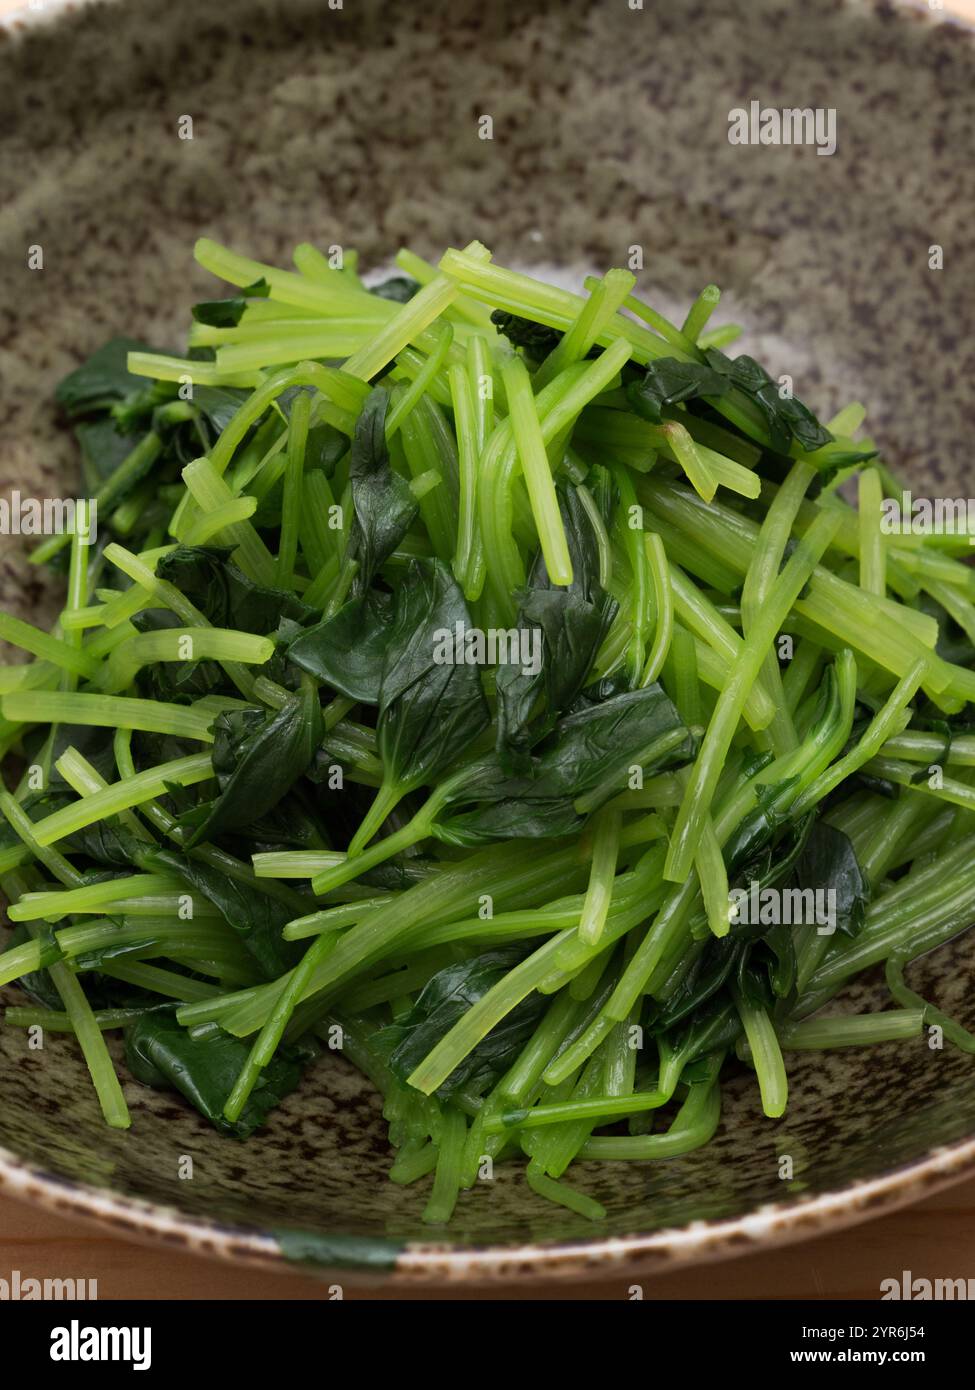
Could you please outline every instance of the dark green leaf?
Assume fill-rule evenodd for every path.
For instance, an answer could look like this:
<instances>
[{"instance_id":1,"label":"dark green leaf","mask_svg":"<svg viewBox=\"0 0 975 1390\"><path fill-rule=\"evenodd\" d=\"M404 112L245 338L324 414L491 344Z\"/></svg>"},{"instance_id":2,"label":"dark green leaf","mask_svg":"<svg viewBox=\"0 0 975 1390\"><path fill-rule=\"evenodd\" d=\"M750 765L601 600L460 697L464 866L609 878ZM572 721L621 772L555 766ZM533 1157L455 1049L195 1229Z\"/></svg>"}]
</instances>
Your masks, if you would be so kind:
<instances>
[{"instance_id":1,"label":"dark green leaf","mask_svg":"<svg viewBox=\"0 0 975 1390\"><path fill-rule=\"evenodd\" d=\"M798 780L791 778L770 787L757 787L758 804L741 822L724 846L724 856L731 884L735 886L747 886L755 881L761 886L772 886L787 876L801 853L814 819L812 813L795 826L788 821L788 811Z\"/></svg>"},{"instance_id":2,"label":"dark green leaf","mask_svg":"<svg viewBox=\"0 0 975 1390\"><path fill-rule=\"evenodd\" d=\"M53 727L53 737L49 755L49 786L52 792L67 785L55 764L69 748L73 748L83 755L106 781L114 781L117 776L113 741L114 730L88 725L58 724ZM45 739L50 730L44 729L43 734Z\"/></svg>"},{"instance_id":3,"label":"dark green leaf","mask_svg":"<svg viewBox=\"0 0 975 1390\"><path fill-rule=\"evenodd\" d=\"M564 335L558 330L502 310L496 309L491 313L491 320L515 347L523 348L529 357L539 362L545 359L561 340Z\"/></svg>"},{"instance_id":4,"label":"dark green leaf","mask_svg":"<svg viewBox=\"0 0 975 1390\"><path fill-rule=\"evenodd\" d=\"M129 373L127 366L128 353L134 351L152 351L149 345L139 340L118 336L109 341L59 383L55 391L55 400L72 417L105 410L130 395L144 391L148 385L146 379Z\"/></svg>"},{"instance_id":5,"label":"dark green leaf","mask_svg":"<svg viewBox=\"0 0 975 1390\"><path fill-rule=\"evenodd\" d=\"M193 403L212 427L216 434L220 434L250 395L248 391L225 387L205 386L195 386L193 392Z\"/></svg>"},{"instance_id":6,"label":"dark green leaf","mask_svg":"<svg viewBox=\"0 0 975 1390\"><path fill-rule=\"evenodd\" d=\"M756 360L744 354L732 360L713 347L705 352L707 363L720 375L754 399L766 418L772 450L783 454L788 453L793 438L808 453L834 441L833 436L797 397L781 397L779 386Z\"/></svg>"},{"instance_id":7,"label":"dark green leaf","mask_svg":"<svg viewBox=\"0 0 975 1390\"><path fill-rule=\"evenodd\" d=\"M132 450L136 441L131 434L121 431L112 417L102 417L81 422L74 430L81 449L83 477L88 490L93 493L107 481Z\"/></svg>"},{"instance_id":8,"label":"dark green leaf","mask_svg":"<svg viewBox=\"0 0 975 1390\"><path fill-rule=\"evenodd\" d=\"M561 836L579 829L584 818L575 808L576 799L588 795L592 800L591 810L626 789L631 766L639 765L647 776L661 768L686 761L693 753L694 741L663 689L657 683L639 690L626 691L592 703L561 720L532 757L530 776L506 776L496 755L478 764L436 824L434 834L451 844L475 844L499 837L524 838ZM670 735L682 733L680 742L668 747Z\"/></svg>"},{"instance_id":9,"label":"dark green leaf","mask_svg":"<svg viewBox=\"0 0 975 1390\"><path fill-rule=\"evenodd\" d=\"M448 1031L496 984L524 958L524 948L507 946L443 968L427 982L406 1018L374 1035L370 1042L386 1058L393 1073L404 1081ZM437 1091L438 1097L449 1098L460 1086L479 1092L498 1079L507 1070L535 1029L549 1002L546 997L533 992L488 1033Z\"/></svg>"},{"instance_id":10,"label":"dark green leaf","mask_svg":"<svg viewBox=\"0 0 975 1390\"><path fill-rule=\"evenodd\" d=\"M218 1030L203 1037L194 1037L179 1025L172 1011L162 1010L141 1017L125 1031L126 1063L135 1079L150 1087L176 1090L222 1133L243 1139L265 1123L268 1115L299 1083L303 1066L294 1051L281 1047L263 1071L238 1121L227 1122L222 1110L250 1051L250 1043Z\"/></svg>"},{"instance_id":11,"label":"dark green leaf","mask_svg":"<svg viewBox=\"0 0 975 1390\"><path fill-rule=\"evenodd\" d=\"M70 855L83 854L99 865L117 869L142 867L144 859L154 849L154 843L140 838L124 828L118 818L112 818L81 828L60 842L60 848Z\"/></svg>"},{"instance_id":12,"label":"dark green leaf","mask_svg":"<svg viewBox=\"0 0 975 1390\"><path fill-rule=\"evenodd\" d=\"M685 1067L696 1058L714 1050L731 1047L743 1030L736 1009L725 992L717 998L685 1002L680 1010L681 1024L670 1024L671 1030L667 1040L670 1047L682 1055ZM662 1011L656 1019L651 1020L650 1027L655 1035L666 1031L663 1022L665 1016ZM693 1018L688 1016L693 1010Z\"/></svg>"},{"instance_id":13,"label":"dark green leaf","mask_svg":"<svg viewBox=\"0 0 975 1390\"><path fill-rule=\"evenodd\" d=\"M870 887L862 872L852 842L844 832L820 819L813 826L795 868L793 887L836 895L832 902L836 930L848 936L855 936L863 925L866 908L871 896Z\"/></svg>"},{"instance_id":14,"label":"dark green leaf","mask_svg":"<svg viewBox=\"0 0 975 1390\"><path fill-rule=\"evenodd\" d=\"M271 717L256 709L220 713L214 724L213 764L221 789L219 797L181 818L181 822L191 833L185 848L252 823L280 801L312 761L322 736L322 719L316 691L304 688Z\"/></svg>"},{"instance_id":15,"label":"dark green leaf","mask_svg":"<svg viewBox=\"0 0 975 1390\"><path fill-rule=\"evenodd\" d=\"M771 968L767 958L765 960L755 959L752 953L743 953L737 962L736 982L737 990L745 1001L753 1007L769 1011L774 1004L775 998L771 980Z\"/></svg>"},{"instance_id":16,"label":"dark green leaf","mask_svg":"<svg viewBox=\"0 0 975 1390\"><path fill-rule=\"evenodd\" d=\"M418 282L410 277L403 275L395 275L370 288L369 292L378 297L395 303L404 304L410 301L421 288Z\"/></svg>"},{"instance_id":17,"label":"dark green leaf","mask_svg":"<svg viewBox=\"0 0 975 1390\"><path fill-rule=\"evenodd\" d=\"M653 1033L668 1033L681 1024L678 1040L686 1041L686 1035L707 1018L712 1009L721 1009L719 1004L709 1004L734 975L739 963L748 952L752 943L739 936L730 935L720 938L709 938L700 954L675 992L650 1020Z\"/></svg>"},{"instance_id":18,"label":"dark green leaf","mask_svg":"<svg viewBox=\"0 0 975 1390\"><path fill-rule=\"evenodd\" d=\"M310 427L306 444L304 466L306 472L316 469L322 471L329 479L333 476L336 466L349 450L350 442L347 436L326 421Z\"/></svg>"},{"instance_id":19,"label":"dark green leaf","mask_svg":"<svg viewBox=\"0 0 975 1390\"><path fill-rule=\"evenodd\" d=\"M235 296L226 299L198 302L191 310L194 321L216 327L235 327L239 322L250 298L267 298L270 287L263 278L243 289Z\"/></svg>"},{"instance_id":20,"label":"dark green leaf","mask_svg":"<svg viewBox=\"0 0 975 1390\"><path fill-rule=\"evenodd\" d=\"M500 839L533 838L557 838L579 831L585 819L576 811L571 798L562 793L551 794L540 788L532 776L505 775L496 756L472 767L462 789L454 798L449 809L440 815L433 829L435 836L446 843L461 846L476 846Z\"/></svg>"},{"instance_id":21,"label":"dark green leaf","mask_svg":"<svg viewBox=\"0 0 975 1390\"><path fill-rule=\"evenodd\" d=\"M520 663L503 664L497 669L497 748L505 769L525 771L528 750L571 704L587 681L594 659L617 610L617 603L604 592L599 582L598 552L592 527L575 488L559 487L559 504L573 568L573 582L566 587L552 584L540 552L534 564L520 606L517 628L540 634L541 664L539 672L526 671ZM532 722L536 704L544 691L545 709L541 717Z\"/></svg>"},{"instance_id":22,"label":"dark green leaf","mask_svg":"<svg viewBox=\"0 0 975 1390\"><path fill-rule=\"evenodd\" d=\"M783 923L774 927L764 934L759 951L763 948L767 955L769 982L773 996L777 999L787 998L794 989L797 976L797 959L792 925Z\"/></svg>"},{"instance_id":23,"label":"dark green leaf","mask_svg":"<svg viewBox=\"0 0 975 1390\"><path fill-rule=\"evenodd\" d=\"M303 603L292 593L260 585L249 578L230 561L232 548L180 545L158 560L157 574L175 585L204 615L212 625L263 635L272 633L284 617L306 623L316 612Z\"/></svg>"},{"instance_id":24,"label":"dark green leaf","mask_svg":"<svg viewBox=\"0 0 975 1390\"><path fill-rule=\"evenodd\" d=\"M561 794L575 799L601 789L601 801L626 790L629 767L639 764L645 775L686 762L694 753L694 739L683 725L676 708L658 682L648 686L612 695L562 719L542 749L537 763L536 785L554 795ZM661 751L659 745L677 732L684 734L679 744Z\"/></svg>"},{"instance_id":25,"label":"dark green leaf","mask_svg":"<svg viewBox=\"0 0 975 1390\"><path fill-rule=\"evenodd\" d=\"M282 940L281 929L296 914L290 907L249 885L241 884L211 865L168 849L161 849L149 857L144 866L150 872L172 871L220 911L225 920L238 934L268 980L277 978L294 965L302 953L301 944Z\"/></svg>"},{"instance_id":26,"label":"dark green leaf","mask_svg":"<svg viewBox=\"0 0 975 1390\"><path fill-rule=\"evenodd\" d=\"M662 407L699 398L713 398L722 396L728 390L729 380L710 366L671 358L662 358L650 364L642 381L634 382L627 388L627 398L637 414L655 423L662 422Z\"/></svg>"},{"instance_id":27,"label":"dark green leaf","mask_svg":"<svg viewBox=\"0 0 975 1390\"><path fill-rule=\"evenodd\" d=\"M272 852L287 849L320 849L330 841L328 835L324 834L317 818L313 819L307 812L301 779L286 796L261 816L250 822L239 833L238 857L246 859L255 852ZM314 760L303 776L307 779L314 772Z\"/></svg>"},{"instance_id":28,"label":"dark green leaf","mask_svg":"<svg viewBox=\"0 0 975 1390\"><path fill-rule=\"evenodd\" d=\"M418 786L435 781L489 723L489 713L477 667L463 662L438 663L443 633L453 637L457 624L469 627L469 615L462 592L446 566L436 560L428 565L413 564L398 593L382 671L377 728L379 750L388 779L402 785Z\"/></svg>"},{"instance_id":29,"label":"dark green leaf","mask_svg":"<svg viewBox=\"0 0 975 1390\"><path fill-rule=\"evenodd\" d=\"M385 424L389 395L383 387L375 387L367 398L357 421L350 451L349 477L354 513L348 542L347 559L357 561L359 566L353 588L356 595L365 594L377 572L397 546L418 513L418 504L406 479L392 470L385 435Z\"/></svg>"},{"instance_id":30,"label":"dark green leaf","mask_svg":"<svg viewBox=\"0 0 975 1390\"><path fill-rule=\"evenodd\" d=\"M392 630L393 596L371 588L367 593L346 603L336 614L314 627L302 631L288 646L288 658L296 665L347 698L371 704L378 704L384 662Z\"/></svg>"},{"instance_id":31,"label":"dark green leaf","mask_svg":"<svg viewBox=\"0 0 975 1390\"><path fill-rule=\"evenodd\" d=\"M946 661L967 667L975 665L975 648L967 634L941 605L923 591L916 603L920 610L936 620L938 624L938 635L936 645L937 654ZM966 707L965 711L950 717L952 725L957 727L960 723L967 723L970 717ZM920 780L928 775L927 770L922 768ZM945 761L941 758L932 761Z\"/></svg>"}]
</instances>

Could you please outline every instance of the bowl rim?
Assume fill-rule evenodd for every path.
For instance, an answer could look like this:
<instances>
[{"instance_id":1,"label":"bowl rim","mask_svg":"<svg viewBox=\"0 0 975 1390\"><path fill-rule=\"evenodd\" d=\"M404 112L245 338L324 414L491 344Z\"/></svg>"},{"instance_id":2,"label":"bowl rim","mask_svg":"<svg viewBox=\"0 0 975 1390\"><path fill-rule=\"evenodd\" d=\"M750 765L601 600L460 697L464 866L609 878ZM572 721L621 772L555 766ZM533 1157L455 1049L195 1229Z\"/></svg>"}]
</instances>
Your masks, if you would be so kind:
<instances>
[{"instance_id":1,"label":"bowl rim","mask_svg":"<svg viewBox=\"0 0 975 1390\"><path fill-rule=\"evenodd\" d=\"M770 1203L744 1215L619 1236L522 1243L514 1246L406 1242L383 1274L353 1256L342 1264L314 1267L289 1261L272 1232L189 1215L179 1209L46 1173L0 1146L0 1192L61 1216L84 1220L138 1242L281 1273L348 1274L355 1282L448 1286L609 1277L637 1277L759 1252L784 1244L797 1243L870 1220L975 1177L975 1136L932 1151L926 1158L849 1186L788 1202Z\"/></svg>"},{"instance_id":2,"label":"bowl rim","mask_svg":"<svg viewBox=\"0 0 975 1390\"><path fill-rule=\"evenodd\" d=\"M522 1283L527 1281L644 1275L755 1253L778 1245L796 1243L862 1223L975 1177L975 1135L931 1150L926 1156L875 1177L798 1200L766 1204L744 1215L716 1220L700 1220L647 1233L566 1241L527 1242L516 1246L480 1245L461 1246L432 1242L405 1243L384 1276L353 1262L342 1274L362 1283L385 1281L404 1285ZM141 1243L281 1273L336 1273L288 1261L272 1232L190 1215L164 1204L121 1194L46 1172L0 1145L0 1194L69 1218L78 1219ZM41 0L36 8L26 3L0 17L0 35L15 41L31 30L92 6L118 5L119 0ZM892 0L894 17L935 25L950 24L975 36L975 21L944 10L934 12L925 0Z\"/></svg>"}]
</instances>

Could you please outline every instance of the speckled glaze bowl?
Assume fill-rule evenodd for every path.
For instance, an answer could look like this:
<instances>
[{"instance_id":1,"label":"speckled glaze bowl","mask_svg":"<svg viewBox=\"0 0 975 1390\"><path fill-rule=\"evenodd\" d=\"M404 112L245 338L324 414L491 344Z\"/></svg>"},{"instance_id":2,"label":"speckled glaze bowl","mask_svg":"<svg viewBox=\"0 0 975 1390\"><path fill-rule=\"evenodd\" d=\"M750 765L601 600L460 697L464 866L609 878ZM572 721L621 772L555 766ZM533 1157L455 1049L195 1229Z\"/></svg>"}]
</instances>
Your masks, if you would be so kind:
<instances>
[{"instance_id":1,"label":"speckled glaze bowl","mask_svg":"<svg viewBox=\"0 0 975 1390\"><path fill-rule=\"evenodd\" d=\"M966 495L975 355L975 45L971 31L922 9L840 0L650 0L554 1L424 0L423 4L250 0L209 7L190 0L63 8L47 0L43 11L0 31L0 372L0 487L59 495L74 466L72 441L56 426L50 396L57 379L106 337L124 331L168 346L182 341L190 303L212 289L189 253L202 232L262 258L284 260L299 239L355 246L374 265L404 241L427 255L479 236L503 263L588 269L626 263L631 246L644 248L643 290L666 306L714 279L726 291L721 311L747 324L745 348L790 375L820 414L860 398L889 458L923 489ZM434 1240L420 1222L421 1195L387 1181L388 1153L378 1097L339 1057L318 1066L260 1135L241 1145L222 1139L176 1099L126 1084L134 1125L127 1135L104 1129L76 1047L57 1036L32 1053L21 1030L0 1030L0 1186L18 1195L152 1239L284 1269L275 1230L294 1226L336 1238L335 1259L376 1259L363 1274L409 1283L633 1274L815 1234L907 1201L975 1171L975 1062L952 1049L932 1053L923 1041L789 1058L791 1104L781 1124L765 1121L748 1078L728 1088L720 1133L704 1151L658 1165L582 1165L572 1174L610 1213L599 1229L534 1197L511 1167L463 1198L447 1235ZM731 146L727 113L756 99L764 105L836 108L837 150L828 158L807 147ZM919 985L971 1024L975 934L921 963ZM26 616L50 615L54 591L8 542L0 551L3 605ZM877 1006L884 992L868 979L843 997L851 1010ZM26 269L30 245L43 246L43 271ZM478 117L492 115L494 140L478 139ZM194 1157L193 1181L178 1179L180 1156ZM929 247L943 246L944 270L929 269ZM791 1183L778 1177L782 1153L796 1163ZM176 136L183 115L193 116L194 139Z\"/></svg>"}]
</instances>

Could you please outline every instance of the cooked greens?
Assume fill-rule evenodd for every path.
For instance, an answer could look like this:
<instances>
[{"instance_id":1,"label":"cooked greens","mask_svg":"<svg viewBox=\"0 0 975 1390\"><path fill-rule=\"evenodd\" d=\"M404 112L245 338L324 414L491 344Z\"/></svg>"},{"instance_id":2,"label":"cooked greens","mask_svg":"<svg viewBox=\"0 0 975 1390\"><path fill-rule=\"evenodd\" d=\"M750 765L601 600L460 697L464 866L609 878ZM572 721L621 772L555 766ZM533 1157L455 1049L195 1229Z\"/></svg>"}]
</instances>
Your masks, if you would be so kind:
<instances>
[{"instance_id":1,"label":"cooked greens","mask_svg":"<svg viewBox=\"0 0 975 1390\"><path fill-rule=\"evenodd\" d=\"M97 504L98 535L50 534L31 556L66 573L66 605L50 631L2 613L0 635L30 659L0 668L0 746L11 790L0 791L0 881L15 929L0 960L0 984L20 984L5 1021L75 1034L108 1124L131 1123L106 1033L123 1030L125 1070L140 1083L176 1090L225 1136L247 1138L314 1066L333 1066L339 1050L383 1092L397 1183L433 1182L424 1218L441 1224L491 1161L524 1158L532 1191L594 1220L603 1208L562 1177L575 1160L669 1159L708 1142L720 1122L721 1080L751 1068L767 1115L786 1110L788 1051L912 1038L931 1023L967 1052L975 1038L908 987L909 962L967 928L975 915L975 583L967 535L887 533L880 516L900 490L851 405L824 424L750 356L726 356L735 328L706 329L720 292L708 285L678 328L634 295L632 274L613 270L577 295L496 265L478 242L433 264L402 251L396 276L369 290L350 253L339 268L305 244L284 271L201 240L196 259L238 292L196 305L185 358L118 337L69 375L55 393L79 440L83 489ZM895 1008L855 1017L826 1009L850 977L884 962ZM859 510L841 489L856 479Z\"/></svg>"}]
</instances>

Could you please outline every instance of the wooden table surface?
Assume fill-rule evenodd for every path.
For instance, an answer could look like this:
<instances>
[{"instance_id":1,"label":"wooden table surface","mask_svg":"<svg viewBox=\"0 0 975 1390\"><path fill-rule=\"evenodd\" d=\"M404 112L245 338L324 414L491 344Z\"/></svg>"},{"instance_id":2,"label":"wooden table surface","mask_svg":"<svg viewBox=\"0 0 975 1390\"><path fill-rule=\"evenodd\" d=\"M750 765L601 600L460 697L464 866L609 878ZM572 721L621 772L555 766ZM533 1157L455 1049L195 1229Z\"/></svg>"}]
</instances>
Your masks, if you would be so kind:
<instances>
[{"instance_id":1,"label":"wooden table surface","mask_svg":"<svg viewBox=\"0 0 975 1390\"><path fill-rule=\"evenodd\" d=\"M877 1298L881 1280L908 1270L923 1278L975 1278L975 1182L969 1182L891 1215L818 1239L737 1260L660 1275L645 1282L645 1298L708 1299ZM0 1198L0 1279L17 1269L22 1277L52 1275L98 1280L98 1298L269 1299L304 1299L324 1296L321 1283L299 1275L277 1276L127 1242L87 1224L70 1221L8 1199ZM518 1298L624 1299L628 1279L570 1286L538 1286ZM975 0L946 0L943 8L975 20ZM27 7L25 0L0 0L0 15ZM368 1293L345 1287L346 1298L383 1298L383 1291ZM479 1298L504 1297L504 1291L478 1293Z\"/></svg>"},{"instance_id":2,"label":"wooden table surface","mask_svg":"<svg viewBox=\"0 0 975 1390\"><path fill-rule=\"evenodd\" d=\"M975 1278L975 1182L969 1182L894 1214L823 1238L715 1265L692 1267L643 1281L644 1299L877 1299L882 1278L900 1278L903 1269L925 1278ZM326 1296L324 1284L306 1276L271 1274L134 1244L86 1224L71 1222L14 1201L0 1199L0 1279L19 1269L22 1278L51 1276L98 1279L98 1299L312 1299ZM625 1299L631 1280L614 1279L576 1285L541 1285L517 1292L518 1299ZM381 1291L367 1292L344 1286L345 1299L390 1297ZM504 1290L477 1292L478 1299L507 1296Z\"/></svg>"}]
</instances>

